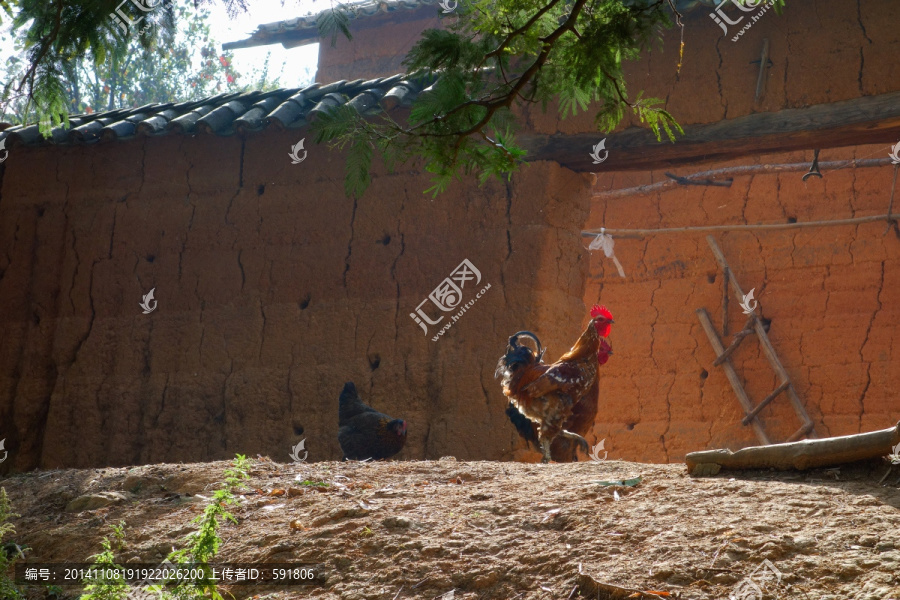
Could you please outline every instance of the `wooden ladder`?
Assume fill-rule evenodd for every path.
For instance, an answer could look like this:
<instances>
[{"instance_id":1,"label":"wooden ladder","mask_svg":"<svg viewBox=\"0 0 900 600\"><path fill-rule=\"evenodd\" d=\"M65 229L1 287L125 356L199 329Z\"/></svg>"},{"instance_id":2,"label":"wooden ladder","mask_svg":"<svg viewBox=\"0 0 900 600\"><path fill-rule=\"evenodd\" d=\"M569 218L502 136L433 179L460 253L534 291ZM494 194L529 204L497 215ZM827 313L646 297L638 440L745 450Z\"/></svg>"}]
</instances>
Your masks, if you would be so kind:
<instances>
[{"instance_id":1,"label":"wooden ladder","mask_svg":"<svg viewBox=\"0 0 900 600\"><path fill-rule=\"evenodd\" d=\"M707 310L699 307L696 312L701 323L717 356L713 366L722 366L728 379L732 386L745 413L742 425L751 425L763 446L772 444L758 417L760 412L777 397L785 392L802 423L801 427L785 441L792 442L799 440L805 436L814 437L814 425L798 396L790 379L775 351L761 322L754 311L750 313L743 329L735 335L730 345L725 348ZM779 386L755 407L748 396L734 367L730 357L745 338L755 333L758 338L762 348L772 367L780 380ZM721 250L712 236L707 236L707 240L715 257L725 276L723 291L723 335L727 336L728 300L728 290L729 284L739 301L743 303L744 295Z\"/></svg>"}]
</instances>

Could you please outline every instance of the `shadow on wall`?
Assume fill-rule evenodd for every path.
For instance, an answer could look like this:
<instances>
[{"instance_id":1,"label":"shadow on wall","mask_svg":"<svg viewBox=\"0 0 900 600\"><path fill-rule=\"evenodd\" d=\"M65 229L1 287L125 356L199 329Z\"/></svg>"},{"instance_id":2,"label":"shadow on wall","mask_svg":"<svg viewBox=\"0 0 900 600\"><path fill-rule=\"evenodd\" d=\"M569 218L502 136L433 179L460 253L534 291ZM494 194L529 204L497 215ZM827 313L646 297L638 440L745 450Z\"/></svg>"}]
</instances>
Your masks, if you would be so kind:
<instances>
[{"instance_id":1,"label":"shadow on wall","mask_svg":"<svg viewBox=\"0 0 900 600\"><path fill-rule=\"evenodd\" d=\"M0 420L11 458L0 467L5 472L35 468L80 467L226 459L237 453L289 461L291 449L303 438L311 461L338 459L337 400L344 382L354 380L369 405L409 422L408 442L398 458L503 459L521 444L504 415L506 405L492 371L510 333L527 326L549 331L548 343L560 347L580 329L587 261L578 235L588 214L588 180L548 162L526 166L509 184L463 182L435 202L422 196L429 179L417 174L376 175L367 194L356 202L343 196L343 160L312 150L302 164L292 165L282 150L296 144L296 133L268 131L245 139L175 136L81 148L22 148L6 166L0 208L0 255L7 257L0 289L5 349L0 355ZM436 324L423 331L410 315L465 258L479 269L486 292L440 336ZM149 315L138 305L154 289Z\"/></svg>"}]
</instances>

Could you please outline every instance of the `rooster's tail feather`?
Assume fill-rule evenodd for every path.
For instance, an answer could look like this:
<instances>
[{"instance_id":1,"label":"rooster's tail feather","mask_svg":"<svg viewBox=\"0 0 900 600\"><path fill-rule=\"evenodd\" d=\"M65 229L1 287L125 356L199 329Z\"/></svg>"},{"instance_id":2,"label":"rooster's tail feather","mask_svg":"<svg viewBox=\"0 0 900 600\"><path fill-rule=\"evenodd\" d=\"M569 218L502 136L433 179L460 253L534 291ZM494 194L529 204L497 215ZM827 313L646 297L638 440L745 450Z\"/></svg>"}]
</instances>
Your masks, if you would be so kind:
<instances>
[{"instance_id":1,"label":"rooster's tail feather","mask_svg":"<svg viewBox=\"0 0 900 600\"><path fill-rule=\"evenodd\" d=\"M533 423L518 410L514 404L510 402L506 410L506 414L512 423L516 428L520 436L539 449L539 444Z\"/></svg>"}]
</instances>

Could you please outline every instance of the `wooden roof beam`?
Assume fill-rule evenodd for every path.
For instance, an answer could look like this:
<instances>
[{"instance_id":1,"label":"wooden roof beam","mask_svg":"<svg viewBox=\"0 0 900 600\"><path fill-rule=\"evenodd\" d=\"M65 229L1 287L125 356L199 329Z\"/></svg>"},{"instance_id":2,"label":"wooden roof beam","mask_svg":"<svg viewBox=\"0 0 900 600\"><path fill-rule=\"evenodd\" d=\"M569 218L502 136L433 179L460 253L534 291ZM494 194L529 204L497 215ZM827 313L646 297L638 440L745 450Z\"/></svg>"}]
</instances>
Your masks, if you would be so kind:
<instances>
[{"instance_id":1,"label":"wooden roof beam","mask_svg":"<svg viewBox=\"0 0 900 600\"><path fill-rule=\"evenodd\" d=\"M648 170L767 154L819 148L823 149L875 143L896 143L900 138L900 91L804 108L753 114L708 124L684 126L685 136L677 135L676 142L658 142L650 129L635 127L605 136L599 132L570 135L520 135L517 142L528 151L527 161L551 160L577 172ZM596 166L589 154L592 147L606 136L607 160Z\"/></svg>"}]
</instances>

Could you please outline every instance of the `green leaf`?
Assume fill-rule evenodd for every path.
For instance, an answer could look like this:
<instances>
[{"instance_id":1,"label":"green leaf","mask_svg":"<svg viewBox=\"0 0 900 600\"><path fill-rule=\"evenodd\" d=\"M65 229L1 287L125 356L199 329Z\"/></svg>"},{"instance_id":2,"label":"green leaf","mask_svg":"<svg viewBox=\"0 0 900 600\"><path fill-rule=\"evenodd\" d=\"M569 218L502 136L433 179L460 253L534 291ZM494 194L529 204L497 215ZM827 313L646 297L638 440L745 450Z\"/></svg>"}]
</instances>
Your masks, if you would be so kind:
<instances>
[{"instance_id":1,"label":"green leaf","mask_svg":"<svg viewBox=\"0 0 900 600\"><path fill-rule=\"evenodd\" d=\"M346 159L346 165L347 175L345 181L345 189L348 196L360 197L365 191L370 183L370 170L372 158L372 148L368 140L363 139L358 141L351 146Z\"/></svg>"},{"instance_id":2,"label":"green leaf","mask_svg":"<svg viewBox=\"0 0 900 600\"><path fill-rule=\"evenodd\" d=\"M352 9L344 4L338 4L335 6L325 10L317 17L317 26L320 38L331 38L331 46L335 48L339 34L343 34L348 40L352 40L352 35L349 29L349 23Z\"/></svg>"}]
</instances>

